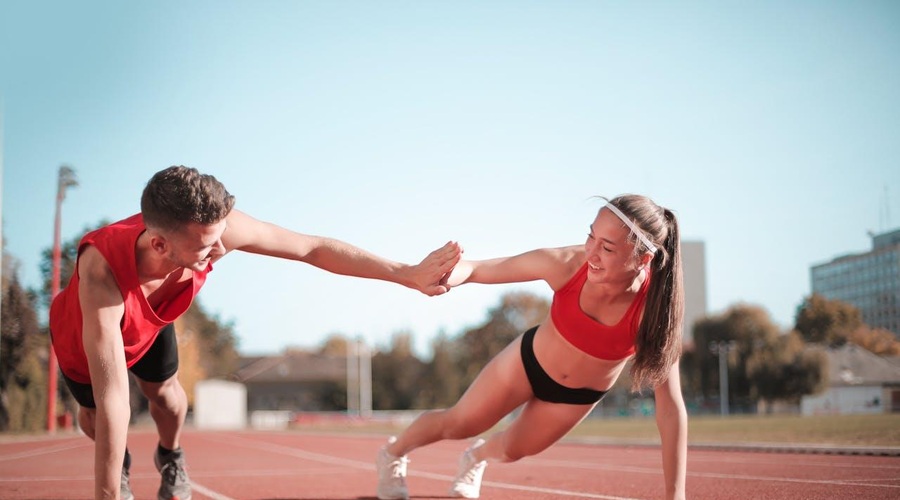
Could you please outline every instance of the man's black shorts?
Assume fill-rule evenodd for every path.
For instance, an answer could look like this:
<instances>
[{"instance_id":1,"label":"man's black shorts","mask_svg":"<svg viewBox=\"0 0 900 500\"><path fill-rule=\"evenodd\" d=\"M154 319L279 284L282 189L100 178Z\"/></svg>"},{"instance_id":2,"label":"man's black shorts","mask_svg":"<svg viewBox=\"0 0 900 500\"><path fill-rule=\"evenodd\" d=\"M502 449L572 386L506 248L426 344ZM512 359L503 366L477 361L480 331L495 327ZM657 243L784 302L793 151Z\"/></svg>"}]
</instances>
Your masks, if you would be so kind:
<instances>
[{"instance_id":1,"label":"man's black shorts","mask_svg":"<svg viewBox=\"0 0 900 500\"><path fill-rule=\"evenodd\" d=\"M178 360L177 341L173 324L169 324L161 329L149 350L129 369L135 376L144 381L158 383L168 380L178 371ZM75 399L82 407L91 408L96 408L91 385L79 383L69 379L63 372L63 378Z\"/></svg>"}]
</instances>

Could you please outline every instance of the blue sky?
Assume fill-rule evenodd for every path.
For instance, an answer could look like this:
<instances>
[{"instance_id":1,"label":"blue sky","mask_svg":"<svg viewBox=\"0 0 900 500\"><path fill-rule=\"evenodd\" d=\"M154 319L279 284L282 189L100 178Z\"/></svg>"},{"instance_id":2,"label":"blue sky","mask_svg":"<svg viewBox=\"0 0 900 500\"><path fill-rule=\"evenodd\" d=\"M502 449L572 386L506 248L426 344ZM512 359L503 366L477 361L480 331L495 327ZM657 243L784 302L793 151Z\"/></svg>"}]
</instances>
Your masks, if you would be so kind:
<instances>
[{"instance_id":1,"label":"blue sky","mask_svg":"<svg viewBox=\"0 0 900 500\"><path fill-rule=\"evenodd\" d=\"M175 163L216 175L236 195L241 211L298 231L336 237L398 261L414 262L450 238L462 242L468 258L490 258L536 248L580 243L599 205L591 196L639 192L677 211L684 239L706 242L709 309L713 314L739 302L761 305L786 329L809 287L809 266L870 247L868 233L900 226L900 4L893 2L500 2L54 2L0 3L0 71L3 148L3 237L26 285L37 286L39 251L51 245L56 174L61 163L73 166L81 185L69 191L64 205L63 238L77 237L85 226L137 213L140 191L153 173ZM465 286L433 299L395 285L336 276L302 264L234 253L218 264L200 296L204 307L235 323L244 352L274 352L288 345L313 346L334 331L385 343L396 330L412 330L422 351L438 330L453 335L480 321L502 292L521 288L550 297L546 285Z\"/></svg>"}]
</instances>

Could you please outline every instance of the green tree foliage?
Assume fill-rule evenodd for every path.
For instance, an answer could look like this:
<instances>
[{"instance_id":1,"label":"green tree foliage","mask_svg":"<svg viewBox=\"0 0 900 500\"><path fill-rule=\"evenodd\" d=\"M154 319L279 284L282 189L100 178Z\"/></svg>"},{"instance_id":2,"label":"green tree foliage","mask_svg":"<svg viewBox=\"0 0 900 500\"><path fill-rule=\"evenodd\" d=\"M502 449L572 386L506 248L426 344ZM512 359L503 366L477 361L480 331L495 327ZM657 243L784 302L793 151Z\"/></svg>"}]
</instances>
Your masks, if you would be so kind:
<instances>
[{"instance_id":1,"label":"green tree foliage","mask_svg":"<svg viewBox=\"0 0 900 500\"><path fill-rule=\"evenodd\" d=\"M95 225L91 225L85 226L77 236L69 240L61 242L60 247L60 289L64 288L69 282L74 271L78 253L78 246L83 235L110 223L108 220L102 220ZM41 304L44 308L48 308L52 299L51 295L52 277L52 264L53 250L52 246L43 250L41 260L39 265L42 278L42 284L39 294L41 300Z\"/></svg>"},{"instance_id":2,"label":"green tree foliage","mask_svg":"<svg viewBox=\"0 0 900 500\"><path fill-rule=\"evenodd\" d=\"M212 315L206 312L196 297L187 312L182 316L183 328L195 332L199 341L199 349L203 354L199 360L207 378L227 378L237 369L239 354L237 348L238 341L235 334L233 322L221 320L217 315Z\"/></svg>"},{"instance_id":3,"label":"green tree foliage","mask_svg":"<svg viewBox=\"0 0 900 500\"><path fill-rule=\"evenodd\" d=\"M821 390L826 380L824 353L807 350L802 336L795 332L783 334L764 309L748 305L737 305L716 316L707 317L697 322L694 329L695 349L685 356L682 365L691 389L697 390L702 398L711 399L719 396L719 349L726 345L729 405L739 411L753 411L760 400L770 403L776 400L797 401L800 396Z\"/></svg>"},{"instance_id":4,"label":"green tree foliage","mask_svg":"<svg viewBox=\"0 0 900 500\"><path fill-rule=\"evenodd\" d=\"M348 352L348 338L344 335L340 333L332 333L324 340L319 350L319 354L344 357Z\"/></svg>"},{"instance_id":5,"label":"green tree foliage","mask_svg":"<svg viewBox=\"0 0 900 500\"><path fill-rule=\"evenodd\" d=\"M871 328L864 325L852 331L848 336L848 340L864 348L877 355L895 357L900 356L900 343L894 333L888 330L879 328Z\"/></svg>"},{"instance_id":6,"label":"green tree foliage","mask_svg":"<svg viewBox=\"0 0 900 500\"><path fill-rule=\"evenodd\" d=\"M15 264L4 253L2 279L2 300L0 324L0 431L36 431L46 427L46 372L47 338L40 334L33 296L27 293L19 283Z\"/></svg>"},{"instance_id":7,"label":"green tree foliage","mask_svg":"<svg viewBox=\"0 0 900 500\"><path fill-rule=\"evenodd\" d=\"M546 300L530 293L512 292L502 296L498 305L490 310L484 323L464 331L457 337L451 338L442 333L432 342L433 358L427 363L422 362L412 353L411 333L402 333L394 336L391 347L376 354L372 359L373 379L373 407L377 410L445 407L453 405L465 391L483 367L497 354L525 330L540 323L548 314L549 304Z\"/></svg>"},{"instance_id":8,"label":"green tree foliage","mask_svg":"<svg viewBox=\"0 0 900 500\"><path fill-rule=\"evenodd\" d=\"M546 318L549 310L549 301L538 296L527 292L510 292L502 296L498 305L488 311L486 323L464 332L459 341L461 354L459 367L462 374L462 384L466 387L472 383L479 372L490 360L522 333L529 328L538 324Z\"/></svg>"},{"instance_id":9,"label":"green tree foliage","mask_svg":"<svg viewBox=\"0 0 900 500\"><path fill-rule=\"evenodd\" d=\"M431 346L433 354L432 359L425 367L422 379L424 381L414 403L414 408L445 408L453 405L460 397L465 388L462 383L462 378L458 366L461 357L457 343L448 337L442 331L432 342Z\"/></svg>"},{"instance_id":10,"label":"green tree foliage","mask_svg":"<svg viewBox=\"0 0 900 500\"><path fill-rule=\"evenodd\" d=\"M772 410L772 402L779 400L797 403L801 396L820 392L825 389L827 382L827 357L823 351L814 351L806 348L806 344L797 332L789 332L788 334L780 336L773 342L763 344L748 357L746 369L748 377L751 382L754 395L766 402L767 412Z\"/></svg>"},{"instance_id":11,"label":"green tree foliage","mask_svg":"<svg viewBox=\"0 0 900 500\"><path fill-rule=\"evenodd\" d=\"M775 342L780 334L778 327L773 323L765 310L756 306L739 305L731 308L721 315L708 317L698 321L694 328L695 351L691 357L685 359L685 370L693 373L692 377L698 384L701 395L707 399L719 396L719 358L716 349L727 345L727 363L730 406L748 411L754 402L752 384L746 370L747 361L754 351Z\"/></svg>"},{"instance_id":12,"label":"green tree foliage","mask_svg":"<svg viewBox=\"0 0 900 500\"><path fill-rule=\"evenodd\" d=\"M816 293L805 299L798 309L795 328L806 342L821 343L831 346L838 346L844 344L852 333L863 325L859 310L853 306L841 301L827 299Z\"/></svg>"},{"instance_id":13,"label":"green tree foliage","mask_svg":"<svg viewBox=\"0 0 900 500\"><path fill-rule=\"evenodd\" d=\"M412 408L423 382L424 363L415 356L412 347L412 336L410 332L398 332L393 335L390 350L376 353L371 359L373 376L372 385L372 402L374 410L399 410Z\"/></svg>"}]
</instances>

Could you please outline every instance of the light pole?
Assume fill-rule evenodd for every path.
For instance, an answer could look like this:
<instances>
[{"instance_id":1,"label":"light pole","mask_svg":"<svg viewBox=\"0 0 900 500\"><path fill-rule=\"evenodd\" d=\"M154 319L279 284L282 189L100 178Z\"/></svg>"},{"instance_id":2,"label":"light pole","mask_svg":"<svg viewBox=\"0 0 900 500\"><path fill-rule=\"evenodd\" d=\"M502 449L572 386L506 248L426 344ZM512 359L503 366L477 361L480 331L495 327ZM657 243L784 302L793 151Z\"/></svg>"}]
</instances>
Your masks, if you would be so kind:
<instances>
[{"instance_id":1,"label":"light pole","mask_svg":"<svg viewBox=\"0 0 900 500\"><path fill-rule=\"evenodd\" d=\"M360 398L359 384L360 380L359 371L360 366L359 363L358 344L356 340L348 339L347 342L347 415L358 415Z\"/></svg>"},{"instance_id":2,"label":"light pole","mask_svg":"<svg viewBox=\"0 0 900 500\"><path fill-rule=\"evenodd\" d=\"M360 398L359 415L362 417L371 417L372 413L372 382L371 359L371 350L362 338L360 338L358 351L359 359L359 371L360 381L359 386Z\"/></svg>"},{"instance_id":3,"label":"light pole","mask_svg":"<svg viewBox=\"0 0 900 500\"><path fill-rule=\"evenodd\" d=\"M372 413L372 393L371 350L361 337L355 340L347 340L347 414L363 417L369 417Z\"/></svg>"},{"instance_id":4,"label":"light pole","mask_svg":"<svg viewBox=\"0 0 900 500\"><path fill-rule=\"evenodd\" d=\"M2 116L3 114L2 101L0 101L0 283L2 283L2 256L4 247L3 243L2 228L3 230L2 217L2 188L3 166L3 125ZM2 285L0 285L0 305L2 305ZM2 344L2 340L0 340L0 344Z\"/></svg>"},{"instance_id":5,"label":"light pole","mask_svg":"<svg viewBox=\"0 0 900 500\"><path fill-rule=\"evenodd\" d=\"M61 208L65 195L66 188L78 185L74 172L69 166L64 165L59 168L58 181L58 189L56 199L56 205L54 231L54 240L52 256L51 302L59 292L60 286L61 234ZM48 367L48 393L47 416L47 431L53 433L56 429L56 403L58 367L56 355L51 342L49 346Z\"/></svg>"},{"instance_id":6,"label":"light pole","mask_svg":"<svg viewBox=\"0 0 900 500\"><path fill-rule=\"evenodd\" d=\"M709 349L712 354L717 354L719 363L720 407L720 412L723 417L729 414L729 401L728 364L728 352L734 350L737 342L733 341L713 341L709 343Z\"/></svg>"}]
</instances>

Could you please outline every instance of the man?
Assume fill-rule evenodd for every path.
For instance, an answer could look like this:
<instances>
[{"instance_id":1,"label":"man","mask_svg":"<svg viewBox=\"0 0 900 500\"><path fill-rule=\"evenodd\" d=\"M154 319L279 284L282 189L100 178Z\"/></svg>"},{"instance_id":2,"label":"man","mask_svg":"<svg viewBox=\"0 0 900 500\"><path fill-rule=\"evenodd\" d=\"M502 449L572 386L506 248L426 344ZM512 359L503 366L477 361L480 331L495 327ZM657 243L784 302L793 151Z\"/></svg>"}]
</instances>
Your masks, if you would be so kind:
<instances>
[{"instance_id":1,"label":"man","mask_svg":"<svg viewBox=\"0 0 900 500\"><path fill-rule=\"evenodd\" d=\"M458 244L450 242L428 255L419 265L408 265L386 260L341 241L293 232L233 210L234 198L213 176L201 174L195 169L175 165L152 176L141 197L141 213L89 233L80 241L76 271L67 287L54 299L50 313L50 331L64 379L80 406L78 417L80 427L95 443L95 499L133 499L129 484L130 455L125 446L130 414L127 370L133 373L147 399L160 439L153 461L162 476L158 500L190 500L191 490L179 441L187 410L187 397L177 378L178 358L173 322L187 310L215 263L233 249L305 262L334 273L394 282L434 296L449 290L443 282L462 254Z\"/></svg>"}]
</instances>

